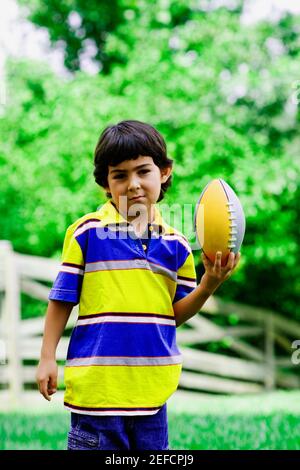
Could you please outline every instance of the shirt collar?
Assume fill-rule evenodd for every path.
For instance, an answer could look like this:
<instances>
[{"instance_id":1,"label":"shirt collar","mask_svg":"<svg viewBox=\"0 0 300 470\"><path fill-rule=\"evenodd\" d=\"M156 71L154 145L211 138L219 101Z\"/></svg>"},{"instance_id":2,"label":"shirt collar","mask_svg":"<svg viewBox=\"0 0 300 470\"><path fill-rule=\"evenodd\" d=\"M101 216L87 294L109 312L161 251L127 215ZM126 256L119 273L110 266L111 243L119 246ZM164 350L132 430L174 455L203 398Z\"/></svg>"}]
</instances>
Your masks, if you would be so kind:
<instances>
[{"instance_id":1,"label":"shirt collar","mask_svg":"<svg viewBox=\"0 0 300 470\"><path fill-rule=\"evenodd\" d=\"M111 198L108 201L101 206L98 212L104 225L110 225L127 226L131 225L122 215L117 209ZM154 204L154 218L152 222L147 225L154 227L152 228L160 233L170 232L170 227L165 223L157 206Z\"/></svg>"}]
</instances>

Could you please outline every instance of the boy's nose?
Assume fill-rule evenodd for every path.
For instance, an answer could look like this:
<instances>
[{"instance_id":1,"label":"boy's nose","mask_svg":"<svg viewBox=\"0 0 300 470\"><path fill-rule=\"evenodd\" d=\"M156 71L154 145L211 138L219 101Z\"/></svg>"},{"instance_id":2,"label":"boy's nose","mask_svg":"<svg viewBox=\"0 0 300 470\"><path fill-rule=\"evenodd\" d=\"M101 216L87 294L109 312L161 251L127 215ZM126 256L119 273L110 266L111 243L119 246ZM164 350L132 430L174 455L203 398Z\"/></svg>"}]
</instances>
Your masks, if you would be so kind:
<instances>
[{"instance_id":1,"label":"boy's nose","mask_svg":"<svg viewBox=\"0 0 300 470\"><path fill-rule=\"evenodd\" d=\"M137 177L133 177L129 179L128 186L128 190L135 190L140 187L140 183L138 178Z\"/></svg>"}]
</instances>

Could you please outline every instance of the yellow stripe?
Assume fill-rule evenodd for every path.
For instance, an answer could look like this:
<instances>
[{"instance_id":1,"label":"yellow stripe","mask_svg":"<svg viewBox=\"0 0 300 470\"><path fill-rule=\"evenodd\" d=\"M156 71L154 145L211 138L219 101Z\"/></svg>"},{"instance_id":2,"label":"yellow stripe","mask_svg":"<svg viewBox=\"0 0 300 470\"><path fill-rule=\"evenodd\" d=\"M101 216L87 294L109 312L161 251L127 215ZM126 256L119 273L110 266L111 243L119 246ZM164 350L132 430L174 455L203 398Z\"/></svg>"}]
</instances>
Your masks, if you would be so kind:
<instances>
[{"instance_id":1,"label":"yellow stripe","mask_svg":"<svg viewBox=\"0 0 300 470\"><path fill-rule=\"evenodd\" d=\"M173 316L172 300L175 294L176 288L176 283L166 276L159 274L154 274L152 271L139 269L132 270L121 270L101 271L89 273L85 273L82 288L79 307L80 315L87 315L95 313L114 312L130 312L134 313L143 312L155 313Z\"/></svg>"},{"instance_id":2,"label":"yellow stripe","mask_svg":"<svg viewBox=\"0 0 300 470\"><path fill-rule=\"evenodd\" d=\"M67 229L64 241L61 259L61 262L76 263L74 264L83 265L84 261L82 251L80 246L76 239L74 238L73 233L73 229L68 228L70 229Z\"/></svg>"},{"instance_id":3,"label":"yellow stripe","mask_svg":"<svg viewBox=\"0 0 300 470\"><path fill-rule=\"evenodd\" d=\"M87 220L91 218L97 218L100 220L99 214L97 212L93 212L85 215L78 219L72 224L67 228L65 235L62 252L61 258L61 262L66 262L78 264L84 264L84 261L79 243L77 241L74 236L74 232L76 231L77 227Z\"/></svg>"},{"instance_id":4,"label":"yellow stripe","mask_svg":"<svg viewBox=\"0 0 300 470\"><path fill-rule=\"evenodd\" d=\"M128 367L118 366L107 366L65 367L65 382L66 386L65 401L70 404L75 406L94 407L144 407L161 406L171 395L177 388L181 370L181 364L176 365L160 366L132 366Z\"/></svg>"},{"instance_id":5,"label":"yellow stripe","mask_svg":"<svg viewBox=\"0 0 300 470\"><path fill-rule=\"evenodd\" d=\"M182 267L178 270L178 276L182 276L190 278L196 278L196 273L194 261L193 253L190 253Z\"/></svg>"}]
</instances>

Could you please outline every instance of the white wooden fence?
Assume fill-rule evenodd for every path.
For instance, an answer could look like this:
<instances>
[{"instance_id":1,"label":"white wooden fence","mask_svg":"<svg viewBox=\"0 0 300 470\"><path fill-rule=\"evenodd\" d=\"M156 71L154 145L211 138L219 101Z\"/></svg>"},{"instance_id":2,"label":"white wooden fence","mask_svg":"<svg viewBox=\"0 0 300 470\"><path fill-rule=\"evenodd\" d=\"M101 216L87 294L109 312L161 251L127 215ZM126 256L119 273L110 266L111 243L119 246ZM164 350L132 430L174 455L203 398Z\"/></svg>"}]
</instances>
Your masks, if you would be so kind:
<instances>
[{"instance_id":1,"label":"white wooden fence","mask_svg":"<svg viewBox=\"0 0 300 470\"><path fill-rule=\"evenodd\" d=\"M226 301L213 296L206 302L201 311L177 330L177 340L184 359L180 387L196 390L223 393L253 393L276 388L296 388L300 386L299 370L300 366L292 363L292 342L300 337L300 326L297 322L289 320L274 312ZM38 361L40 353L44 323L44 317L21 320L21 308L20 304L21 292L25 293L31 297L45 302L45 312L49 289L41 281L53 282L58 272L59 262L51 259L21 254L13 251L11 243L7 241L0 241L0 388L9 392L9 402L6 406L18 406L25 384L35 384L36 366L25 365L24 361L28 359ZM219 327L213 319L220 315L227 316L236 314L243 321L243 326ZM202 350L211 342L218 342L225 339L229 344L228 355L212 353ZM62 336L57 351L57 360L65 360L69 338ZM73 310L68 322L66 329L74 327L78 312L78 305ZM250 344L251 338L261 338L261 349ZM59 382L63 383L63 366L59 365Z\"/></svg>"}]
</instances>

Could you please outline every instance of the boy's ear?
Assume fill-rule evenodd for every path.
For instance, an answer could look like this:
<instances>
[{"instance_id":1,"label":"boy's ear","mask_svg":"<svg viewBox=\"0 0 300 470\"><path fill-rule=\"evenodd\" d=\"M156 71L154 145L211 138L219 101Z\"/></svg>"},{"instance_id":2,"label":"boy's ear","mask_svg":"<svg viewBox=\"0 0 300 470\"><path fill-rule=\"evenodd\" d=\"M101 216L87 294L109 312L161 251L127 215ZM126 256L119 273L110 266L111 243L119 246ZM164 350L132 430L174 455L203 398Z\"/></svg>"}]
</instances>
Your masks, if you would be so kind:
<instances>
[{"instance_id":1,"label":"boy's ear","mask_svg":"<svg viewBox=\"0 0 300 470\"><path fill-rule=\"evenodd\" d=\"M172 167L166 167L168 168L161 169L161 182L164 183L167 181L170 176L172 172Z\"/></svg>"}]
</instances>

